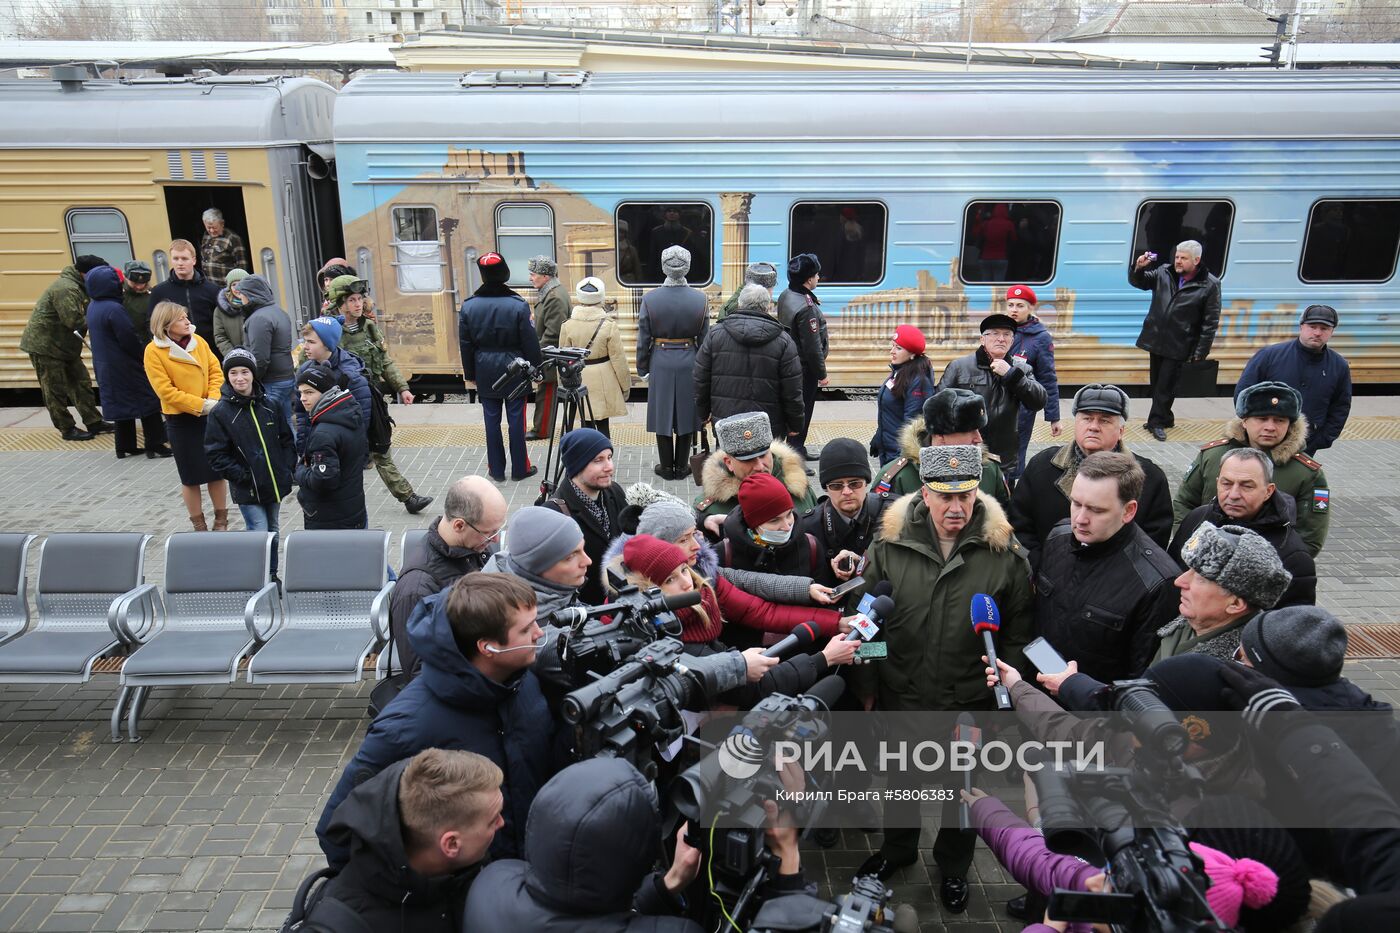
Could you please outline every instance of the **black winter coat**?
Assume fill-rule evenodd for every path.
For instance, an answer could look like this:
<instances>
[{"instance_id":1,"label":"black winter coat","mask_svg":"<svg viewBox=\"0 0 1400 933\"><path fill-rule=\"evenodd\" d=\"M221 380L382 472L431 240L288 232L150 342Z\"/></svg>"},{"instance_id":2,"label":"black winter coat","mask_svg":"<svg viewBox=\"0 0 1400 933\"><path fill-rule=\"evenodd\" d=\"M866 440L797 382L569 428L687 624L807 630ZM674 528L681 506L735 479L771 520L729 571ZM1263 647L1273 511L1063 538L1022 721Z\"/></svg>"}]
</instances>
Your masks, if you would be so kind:
<instances>
[{"instance_id":1,"label":"black winter coat","mask_svg":"<svg viewBox=\"0 0 1400 933\"><path fill-rule=\"evenodd\" d=\"M803 371L810 378L819 380L827 377L825 360L829 352L829 346L827 322L820 308L820 302L809 290L801 286L790 286L778 298L775 304L775 310L778 320L794 340Z\"/></svg>"},{"instance_id":2,"label":"black winter coat","mask_svg":"<svg viewBox=\"0 0 1400 933\"><path fill-rule=\"evenodd\" d=\"M1132 521L1106 542L1085 546L1075 539L1067 519L1056 525L1042 548L1036 580L1035 618L1037 631L1067 660L1076 660L1080 671L1101 682L1139 677L1152 661L1158 646L1157 630L1178 615L1179 593L1173 582L1180 572L1175 562Z\"/></svg>"},{"instance_id":3,"label":"black winter coat","mask_svg":"<svg viewBox=\"0 0 1400 933\"><path fill-rule=\"evenodd\" d=\"M1312 456L1317 450L1330 448L1340 435L1348 419L1352 403L1352 381L1348 362L1338 353L1326 346L1320 351L1313 351L1303 346L1299 340L1294 339L1260 348L1249 361L1235 387L1234 395L1236 400L1244 389L1263 381L1280 381L1298 390L1303 398L1302 412L1307 418L1308 430L1305 452Z\"/></svg>"},{"instance_id":4,"label":"black winter coat","mask_svg":"<svg viewBox=\"0 0 1400 933\"><path fill-rule=\"evenodd\" d=\"M761 411L768 415L774 438L781 441L800 430L803 423L802 368L794 342L775 319L757 310L740 309L709 330L696 357L694 372L697 416L702 423L711 418L716 421L734 414Z\"/></svg>"},{"instance_id":5,"label":"black winter coat","mask_svg":"<svg viewBox=\"0 0 1400 933\"><path fill-rule=\"evenodd\" d=\"M1068 473L1072 464L1073 442L1059 447L1040 451L1029 460L1013 493L1009 513L1012 524L1033 568L1038 566L1040 548L1054 527L1069 516L1069 493L1073 483ZM1169 483L1162 469L1151 460L1128 449L1126 444L1120 443L1117 451L1132 453L1145 473L1144 487L1134 522L1161 548L1166 548L1171 539L1173 508Z\"/></svg>"},{"instance_id":6,"label":"black winter coat","mask_svg":"<svg viewBox=\"0 0 1400 933\"><path fill-rule=\"evenodd\" d=\"M504 773L504 827L497 833L490 850L494 858L515 858L524 851L527 817L535 795L562 762L555 723L533 672L526 668L502 684L489 679L472 665L458 649L446 611L446 593L428 597L415 611L408 625L409 637L422 661L421 673L388 704L370 726L367 735L330 796L316 830L331 867L344 865L349 852L327 832L336 808L355 786L397 761L428 748L472 751L491 759Z\"/></svg>"},{"instance_id":7,"label":"black winter coat","mask_svg":"<svg viewBox=\"0 0 1400 933\"><path fill-rule=\"evenodd\" d=\"M479 572L498 547L492 542L485 551L476 551L448 545L438 531L440 516L431 520L421 546L411 553L406 553L391 595L390 608L391 630L398 659L394 662L398 669L416 674L420 661L407 636L407 624L418 605L427 597L447 589L458 579L468 573Z\"/></svg>"},{"instance_id":8,"label":"black winter coat","mask_svg":"<svg viewBox=\"0 0 1400 933\"><path fill-rule=\"evenodd\" d=\"M109 266L99 266L88 273L85 280L90 301L85 315L94 368L100 392L103 417L110 420L133 420L160 413L160 405L144 369L144 344L132 325L130 314L122 303L122 288L115 269Z\"/></svg>"},{"instance_id":9,"label":"black winter coat","mask_svg":"<svg viewBox=\"0 0 1400 933\"><path fill-rule=\"evenodd\" d=\"M221 286L204 276L202 271L195 269L191 281L180 280L172 270L166 281L155 286L151 291L150 307L152 311L161 301L171 301L186 308L190 320L195 326L196 332L207 345L216 358L221 360L222 356L213 339L213 319Z\"/></svg>"},{"instance_id":10,"label":"black winter coat","mask_svg":"<svg viewBox=\"0 0 1400 933\"><path fill-rule=\"evenodd\" d=\"M476 865L449 876L427 877L410 867L404 845L398 796L400 780L410 761L401 759L350 792L335 813L327 829L328 837L349 853L349 861L337 876L328 881L316 905L308 913L304 933L350 933L365 929L383 933L457 933L462 930L461 921L469 885L480 869ZM362 925L342 924L327 907L332 899L357 914Z\"/></svg>"},{"instance_id":11,"label":"black winter coat","mask_svg":"<svg viewBox=\"0 0 1400 933\"><path fill-rule=\"evenodd\" d=\"M700 925L679 916L681 905L664 892L659 874L652 871L660 853L661 823L650 785L629 762L619 759L596 759L588 762L582 778L577 767L561 773L543 788L524 835L524 860L497 861L482 870L469 893L464 919L465 930L498 933L701 933Z\"/></svg>"},{"instance_id":12,"label":"black winter coat","mask_svg":"<svg viewBox=\"0 0 1400 933\"><path fill-rule=\"evenodd\" d=\"M334 386L324 394L312 413L304 447L305 453L294 471L306 529L358 529L367 527L363 474L368 456L368 444L359 409L353 394Z\"/></svg>"},{"instance_id":13,"label":"black winter coat","mask_svg":"<svg viewBox=\"0 0 1400 933\"><path fill-rule=\"evenodd\" d=\"M817 582L834 587L840 582L831 566L831 561L844 549L863 557L867 548L878 532L883 511L897 497L888 491L882 493L871 491L867 495L862 511L855 520L847 520L833 507L828 497L823 496L815 509L799 518L794 533L803 532L815 539L818 546L818 559L812 575Z\"/></svg>"},{"instance_id":14,"label":"black winter coat","mask_svg":"<svg viewBox=\"0 0 1400 933\"><path fill-rule=\"evenodd\" d=\"M210 467L229 483L233 501L237 504L273 505L281 502L292 490L296 460L291 427L279 406L267 400L259 384L255 382L253 394L247 397L239 395L226 381L221 388L221 399L208 416L205 429L205 453Z\"/></svg>"},{"instance_id":15,"label":"black winter coat","mask_svg":"<svg viewBox=\"0 0 1400 933\"><path fill-rule=\"evenodd\" d=\"M478 396L485 398L507 398L523 379L515 379L498 389L491 388L515 358L521 358L538 365L542 360L538 336L533 326L530 308L523 298L504 285L484 284L462 306L459 313L459 343L465 379L476 383Z\"/></svg>"},{"instance_id":16,"label":"black winter coat","mask_svg":"<svg viewBox=\"0 0 1400 933\"><path fill-rule=\"evenodd\" d=\"M991 359L984 349L980 347L972 353L954 360L947 366L938 385L940 391L947 388L963 388L974 392L983 398L988 422L981 432L986 447L999 458L1003 471L1014 474L1019 452L1017 420L1020 407L1024 406L1034 411L1042 409L1046 403L1046 391L1036 380L1029 365L1024 361L1007 358L1011 368L1004 377L995 375L991 367Z\"/></svg>"},{"instance_id":17,"label":"black winter coat","mask_svg":"<svg viewBox=\"0 0 1400 933\"><path fill-rule=\"evenodd\" d=\"M338 379L341 387L352 394L359 408L361 431L367 436L372 413L372 390L367 378L364 365L358 356L337 346L327 361L318 365L328 368ZM310 418L301 403L300 398L294 387L291 403L292 413L296 425L298 453L305 451L305 438L310 428ZM298 375L314 363L307 359L297 370Z\"/></svg>"},{"instance_id":18,"label":"black winter coat","mask_svg":"<svg viewBox=\"0 0 1400 933\"><path fill-rule=\"evenodd\" d=\"M1203 521L1210 521L1218 527L1225 525L1239 525L1254 531L1266 539L1278 553L1285 569L1293 575L1289 586L1274 608L1299 605L1315 605L1317 580L1315 561L1294 526L1296 508L1292 497L1276 491L1252 521L1241 521L1228 517L1220 508L1216 498L1194 509L1184 518L1168 548L1171 557L1179 563L1182 547Z\"/></svg>"},{"instance_id":19,"label":"black winter coat","mask_svg":"<svg viewBox=\"0 0 1400 933\"><path fill-rule=\"evenodd\" d=\"M721 567L791 576L816 578L820 559L821 549L816 538L804 532L800 522L794 525L790 540L785 545L759 547L752 539L739 507L735 506L726 517L722 527L722 538L716 549ZM725 631L726 643L740 650L762 644L762 632L734 625Z\"/></svg>"},{"instance_id":20,"label":"black winter coat","mask_svg":"<svg viewBox=\"0 0 1400 933\"><path fill-rule=\"evenodd\" d=\"M545 506L569 515L583 532L585 551L592 561L584 583L578 590L578 598L587 605L600 605L606 602L603 579L604 567L604 555L614 537L622 533L619 517L627 505L626 496L620 485L615 482L601 491L598 503L608 518L607 527L602 526L585 505L571 482L564 480L556 492L556 496L546 501Z\"/></svg>"},{"instance_id":21,"label":"black winter coat","mask_svg":"<svg viewBox=\"0 0 1400 933\"><path fill-rule=\"evenodd\" d=\"M1179 361L1205 359L1209 355L1218 326L1221 307L1221 281L1203 266L1199 266L1196 276L1183 286L1178 286L1179 276L1169 261L1151 270L1137 270L1130 267L1129 280L1134 287L1154 293L1137 342L1137 347L1159 356Z\"/></svg>"}]
</instances>

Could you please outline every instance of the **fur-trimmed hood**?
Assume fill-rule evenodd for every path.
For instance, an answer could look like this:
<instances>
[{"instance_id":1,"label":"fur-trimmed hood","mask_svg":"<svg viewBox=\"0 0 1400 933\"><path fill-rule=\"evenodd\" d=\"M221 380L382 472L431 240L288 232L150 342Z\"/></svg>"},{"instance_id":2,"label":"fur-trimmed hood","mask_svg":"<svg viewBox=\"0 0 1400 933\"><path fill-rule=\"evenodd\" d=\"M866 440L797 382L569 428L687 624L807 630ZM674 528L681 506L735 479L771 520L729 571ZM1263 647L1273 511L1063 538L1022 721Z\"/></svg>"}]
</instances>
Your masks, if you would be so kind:
<instances>
[{"instance_id":1,"label":"fur-trimmed hood","mask_svg":"<svg viewBox=\"0 0 1400 933\"><path fill-rule=\"evenodd\" d=\"M977 496L977 507L971 521L960 537L971 535L980 538L992 551L1001 552L1009 550L1014 539L1013 528L1002 507L995 499L979 490ZM901 497L886 508L881 520L881 539L891 541L903 537L910 531L910 523L917 519L927 519L927 510L923 506L920 492L916 491ZM922 537L932 537L932 529L921 532Z\"/></svg>"},{"instance_id":2,"label":"fur-trimmed hood","mask_svg":"<svg viewBox=\"0 0 1400 933\"><path fill-rule=\"evenodd\" d=\"M774 472L788 490L795 502L806 496L809 488L809 481L805 471L805 460L787 444L774 440L771 445L770 450L774 458ZM717 451L706 460L702 475L704 496L716 502L728 502L736 499L741 481L724 467L722 458Z\"/></svg>"},{"instance_id":3,"label":"fur-trimmed hood","mask_svg":"<svg viewBox=\"0 0 1400 933\"><path fill-rule=\"evenodd\" d=\"M622 555L625 545L634 535L625 533L614 538L609 544L602 558L603 568L602 576L610 599L613 593L607 571L612 570L625 577L624 564ZM707 542L702 542L701 549L696 559L696 563L692 569L706 581L713 582L719 569L717 551Z\"/></svg>"},{"instance_id":4,"label":"fur-trimmed hood","mask_svg":"<svg viewBox=\"0 0 1400 933\"><path fill-rule=\"evenodd\" d=\"M1294 456L1304 450L1308 431L1308 424L1306 416L1300 414L1290 427L1283 440L1268 452L1276 467L1281 466L1292 460ZM1247 433L1240 418L1236 417L1227 422L1226 436L1235 441L1248 446L1249 444Z\"/></svg>"},{"instance_id":5,"label":"fur-trimmed hood","mask_svg":"<svg viewBox=\"0 0 1400 933\"><path fill-rule=\"evenodd\" d=\"M899 441L901 456L907 459L917 468L919 461L921 448L928 445L925 439L926 433L926 425L922 415L916 415L906 422L899 433ZM993 461L994 457L987 449L985 444L980 444L983 464Z\"/></svg>"}]
</instances>

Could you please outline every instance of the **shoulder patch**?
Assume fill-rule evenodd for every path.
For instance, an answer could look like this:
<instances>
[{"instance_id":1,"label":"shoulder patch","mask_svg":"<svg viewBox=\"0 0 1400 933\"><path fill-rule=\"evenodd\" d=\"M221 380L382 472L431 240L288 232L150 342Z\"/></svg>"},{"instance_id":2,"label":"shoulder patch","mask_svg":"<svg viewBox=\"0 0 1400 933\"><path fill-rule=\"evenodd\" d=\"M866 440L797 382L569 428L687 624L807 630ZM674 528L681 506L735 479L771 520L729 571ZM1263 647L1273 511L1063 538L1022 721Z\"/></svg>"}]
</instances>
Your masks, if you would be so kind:
<instances>
[{"instance_id":1,"label":"shoulder patch","mask_svg":"<svg viewBox=\"0 0 1400 933\"><path fill-rule=\"evenodd\" d=\"M715 499L712 497L706 497L697 500L694 504L695 509L702 512L714 503Z\"/></svg>"},{"instance_id":2,"label":"shoulder patch","mask_svg":"<svg viewBox=\"0 0 1400 933\"><path fill-rule=\"evenodd\" d=\"M1320 470L1322 465L1304 453L1300 452L1294 455L1294 459L1311 469L1316 470Z\"/></svg>"},{"instance_id":3,"label":"shoulder patch","mask_svg":"<svg viewBox=\"0 0 1400 933\"><path fill-rule=\"evenodd\" d=\"M817 333L819 329L819 323L815 317L809 317L809 327L812 332Z\"/></svg>"},{"instance_id":4,"label":"shoulder patch","mask_svg":"<svg viewBox=\"0 0 1400 933\"><path fill-rule=\"evenodd\" d=\"M1231 438L1227 437L1223 437L1203 445L1198 449L1203 450L1207 450L1215 448L1231 442Z\"/></svg>"},{"instance_id":5,"label":"shoulder patch","mask_svg":"<svg viewBox=\"0 0 1400 933\"><path fill-rule=\"evenodd\" d=\"M987 459L995 463L1000 464L1002 459L996 454L987 451L986 455Z\"/></svg>"},{"instance_id":6,"label":"shoulder patch","mask_svg":"<svg viewBox=\"0 0 1400 933\"><path fill-rule=\"evenodd\" d=\"M1313 491L1313 499L1312 510L1315 512L1324 512L1329 510L1330 506L1330 491L1325 488L1315 488Z\"/></svg>"}]
</instances>

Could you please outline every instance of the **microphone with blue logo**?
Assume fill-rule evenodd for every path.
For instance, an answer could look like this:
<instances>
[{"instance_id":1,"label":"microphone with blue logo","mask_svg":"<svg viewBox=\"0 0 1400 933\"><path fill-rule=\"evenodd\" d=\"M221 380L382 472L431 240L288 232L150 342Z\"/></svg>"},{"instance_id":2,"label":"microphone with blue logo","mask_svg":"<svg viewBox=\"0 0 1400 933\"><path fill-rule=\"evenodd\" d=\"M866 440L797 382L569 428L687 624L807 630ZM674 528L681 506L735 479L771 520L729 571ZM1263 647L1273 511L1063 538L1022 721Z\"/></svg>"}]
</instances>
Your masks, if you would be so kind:
<instances>
[{"instance_id":1,"label":"microphone with blue logo","mask_svg":"<svg viewBox=\"0 0 1400 933\"><path fill-rule=\"evenodd\" d=\"M998 710L1011 710L1012 705L1007 688L1001 683L993 635L999 631L1001 623L999 609L994 599L986 594L979 593L972 598L970 611L973 631L982 635L986 655L996 680L993 690Z\"/></svg>"}]
</instances>

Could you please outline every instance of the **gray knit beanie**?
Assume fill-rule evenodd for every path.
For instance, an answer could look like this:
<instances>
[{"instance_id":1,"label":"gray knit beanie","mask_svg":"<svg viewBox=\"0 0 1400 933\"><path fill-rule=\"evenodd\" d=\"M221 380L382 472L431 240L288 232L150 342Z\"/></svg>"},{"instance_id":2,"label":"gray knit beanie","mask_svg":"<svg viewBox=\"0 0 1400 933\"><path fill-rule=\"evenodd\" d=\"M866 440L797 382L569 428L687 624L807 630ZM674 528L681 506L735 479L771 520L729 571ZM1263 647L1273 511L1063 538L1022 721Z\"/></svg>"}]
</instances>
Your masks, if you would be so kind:
<instances>
[{"instance_id":1,"label":"gray knit beanie","mask_svg":"<svg viewBox=\"0 0 1400 933\"><path fill-rule=\"evenodd\" d=\"M1291 606L1254 615L1241 631L1241 644L1253 666L1285 687L1300 686L1325 686L1336 682L1341 675L1347 646L1347 633L1341 621L1324 609L1314 606Z\"/></svg>"},{"instance_id":2,"label":"gray knit beanie","mask_svg":"<svg viewBox=\"0 0 1400 933\"><path fill-rule=\"evenodd\" d=\"M642 513L637 526L637 533L652 535L667 542L673 543L688 530L694 530L696 526L696 516L693 509L678 500L668 498L658 500L647 506Z\"/></svg>"},{"instance_id":3,"label":"gray knit beanie","mask_svg":"<svg viewBox=\"0 0 1400 933\"><path fill-rule=\"evenodd\" d=\"M583 534L577 523L571 518L555 510L536 506L528 506L519 510L510 520L507 534L506 551L514 563L524 571L539 576L566 557L583 542Z\"/></svg>"},{"instance_id":4,"label":"gray knit beanie","mask_svg":"<svg viewBox=\"0 0 1400 933\"><path fill-rule=\"evenodd\" d=\"M1254 531L1235 525L1217 527L1208 521L1202 523L1181 548L1181 558L1188 568L1244 600L1254 608L1271 609L1287 590L1292 578L1291 573L1283 568L1278 552L1268 541Z\"/></svg>"}]
</instances>

